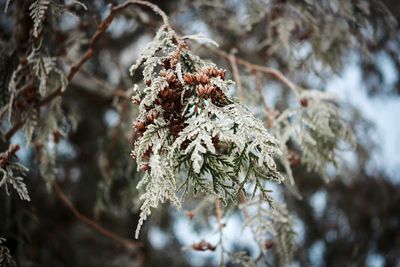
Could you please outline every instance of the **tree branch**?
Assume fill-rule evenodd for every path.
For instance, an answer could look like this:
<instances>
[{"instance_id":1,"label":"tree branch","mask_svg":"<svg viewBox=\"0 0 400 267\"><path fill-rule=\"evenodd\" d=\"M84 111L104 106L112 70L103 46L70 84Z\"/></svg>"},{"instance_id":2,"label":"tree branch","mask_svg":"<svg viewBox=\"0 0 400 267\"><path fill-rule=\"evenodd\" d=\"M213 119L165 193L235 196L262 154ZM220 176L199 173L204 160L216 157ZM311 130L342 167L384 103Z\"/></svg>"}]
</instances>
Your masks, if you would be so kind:
<instances>
[{"instance_id":1,"label":"tree branch","mask_svg":"<svg viewBox=\"0 0 400 267\"><path fill-rule=\"evenodd\" d=\"M230 62L232 57L235 57L235 62L245 67L251 72L258 71L266 74L271 75L285 84L291 89L296 96L296 97L300 97L299 96L301 89L300 87L299 87L291 81L283 74L279 71L273 68L263 66L259 65L253 64L243 59L227 53L217 48L212 47L208 46L203 46L205 47L209 50L225 59Z\"/></svg>"},{"instance_id":2,"label":"tree branch","mask_svg":"<svg viewBox=\"0 0 400 267\"><path fill-rule=\"evenodd\" d=\"M243 90L242 83L236 60L236 58L234 54L227 55L232 69L233 77L236 82L238 90L238 98L242 103L243 99Z\"/></svg>"},{"instance_id":3,"label":"tree branch","mask_svg":"<svg viewBox=\"0 0 400 267\"><path fill-rule=\"evenodd\" d=\"M9 160L14 156L15 156L16 152L20 149L20 146L17 144L11 144L8 149L4 152L0 153L0 167L4 168L8 163Z\"/></svg>"},{"instance_id":4,"label":"tree branch","mask_svg":"<svg viewBox=\"0 0 400 267\"><path fill-rule=\"evenodd\" d=\"M138 248L142 246L142 244L125 238L121 237L97 224L97 223L80 213L72 203L63 192L60 187L55 178L53 178L52 183L55 189L55 191L60 199L67 207L73 214L76 218L88 226L102 235L109 238L117 243L121 245L128 250L133 250Z\"/></svg>"},{"instance_id":5,"label":"tree branch","mask_svg":"<svg viewBox=\"0 0 400 267\"><path fill-rule=\"evenodd\" d=\"M269 108L267 102L266 97L264 91L263 84L260 76L258 71L253 70L253 75L255 79L256 84L256 88L260 96L260 103L264 108L264 112L266 116L266 121L268 129L269 128L271 128L275 119L278 114L279 116L279 111Z\"/></svg>"},{"instance_id":6,"label":"tree branch","mask_svg":"<svg viewBox=\"0 0 400 267\"><path fill-rule=\"evenodd\" d=\"M165 26L169 27L168 17L157 5L150 3L146 1L136 0L129 0L124 3L113 7L112 7L110 12L108 16L100 23L90 41L88 50L84 54L76 63L72 65L69 72L67 76L67 80L71 81L75 75L80 69L89 59L93 57L95 46L98 40L110 26L116 14L131 5L136 4L145 6L151 8L153 11L155 13L161 17ZM62 87L61 86L38 102L36 106L39 108L48 104L63 93ZM4 134L4 138L8 140L23 126L23 122L21 118L20 118L11 129Z\"/></svg>"}]
</instances>

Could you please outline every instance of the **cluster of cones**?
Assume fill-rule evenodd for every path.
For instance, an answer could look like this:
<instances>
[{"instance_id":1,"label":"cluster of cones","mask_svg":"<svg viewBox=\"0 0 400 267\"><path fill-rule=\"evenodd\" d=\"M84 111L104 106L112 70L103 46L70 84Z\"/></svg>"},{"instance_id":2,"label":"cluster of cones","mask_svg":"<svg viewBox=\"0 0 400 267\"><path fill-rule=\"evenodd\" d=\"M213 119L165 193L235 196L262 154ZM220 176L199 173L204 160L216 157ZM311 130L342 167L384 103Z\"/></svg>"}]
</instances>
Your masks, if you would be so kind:
<instances>
[{"instance_id":1,"label":"cluster of cones","mask_svg":"<svg viewBox=\"0 0 400 267\"><path fill-rule=\"evenodd\" d=\"M211 78L219 77L224 81L226 70L220 69L216 67L205 67L198 71L193 73L189 72L184 73L180 78L176 70L176 60L173 58L164 60L159 76L166 78L168 85L160 91L157 98L154 102L154 106L146 107L147 114L144 120L137 120L134 125L136 132L135 141L139 141L149 126L160 116L169 124L170 131L176 138L186 125L187 113L189 109L184 112L186 105L186 100L194 94L200 99L197 103L193 103L194 107L194 113L199 113L198 104L204 103L204 100L211 101L214 105L223 106L227 104L227 98L221 89L212 84ZM142 162L147 162L152 154L151 146L142 157ZM150 170L148 164L141 165L141 170L144 171ZM140 99L135 97L131 99L134 104L140 104ZM183 143L182 150L190 143L190 139ZM147 86L151 86L152 81L149 80L145 82ZM185 90L188 84L191 90ZM161 106L162 112L159 111Z\"/></svg>"}]
</instances>

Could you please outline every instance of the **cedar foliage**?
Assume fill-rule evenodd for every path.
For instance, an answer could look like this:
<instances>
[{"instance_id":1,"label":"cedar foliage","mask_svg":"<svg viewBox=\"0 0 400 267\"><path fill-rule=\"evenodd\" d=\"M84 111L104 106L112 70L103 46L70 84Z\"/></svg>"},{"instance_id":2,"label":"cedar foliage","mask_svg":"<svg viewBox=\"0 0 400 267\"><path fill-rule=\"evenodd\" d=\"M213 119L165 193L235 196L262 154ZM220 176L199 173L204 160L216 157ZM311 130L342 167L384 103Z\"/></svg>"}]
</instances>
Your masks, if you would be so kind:
<instances>
[{"instance_id":1,"label":"cedar foliage","mask_svg":"<svg viewBox=\"0 0 400 267\"><path fill-rule=\"evenodd\" d=\"M7 68L7 64L0 64L2 152L0 156L0 189L5 192L6 217L13 217L9 202L15 192L21 200L36 202L44 196L59 198L79 221L84 223L98 233L130 250L135 250L134 255L122 253L112 260L111 266L126 266L133 263L141 264L146 250L136 249L133 241L121 238L82 214L73 205L81 206L85 212L94 210L96 219L107 213L120 226L119 231L125 233L134 226L130 219L129 225L123 224L132 213L139 218L135 235L148 245L149 228L163 221L183 209L191 209L186 214L191 219L216 217L217 225L201 225L205 230L217 227L220 238L216 244L203 240L190 246L191 251L214 251L221 265L234 263L243 266L286 266L301 260L295 225L300 213L293 210L293 196L302 199L303 190L297 186L301 172L328 181L333 174L327 170L334 165L338 176L344 175L340 157L345 150L355 151L357 141L349 121L344 120L346 110L338 98L322 90L313 89L313 83L297 77L317 76L323 82L333 73L342 70L344 58L351 49L358 49L363 56L372 52L370 42L381 37L367 29L392 31L396 23L384 4L371 1L323 1L319 2L299 1L179 1L179 8L167 18L163 11L149 2L132 0L109 8L109 12L100 23L89 16L98 15L104 3L45 0L21 2L7 0L5 4L6 16L16 17L13 43L1 51L1 57L13 67ZM128 21L137 21L155 36L129 69L131 78L125 76L129 66L122 64L122 55L133 48L126 46L122 54L119 45L126 44L125 36L118 36L118 16ZM225 223L230 224L230 214L240 214L243 230L248 229L257 248L252 254L244 249L231 249L226 244ZM193 7L213 35L213 41L201 34L180 35L188 24L178 22ZM0 237L0 263L15 264L8 249ZM152 15L161 15L164 23L156 30L148 23ZM18 252L17 261L23 264L35 259L28 253ZM269 100L269 91L278 86L280 101ZM101 117L117 113L117 122L108 117L106 126ZM64 184L72 189L65 196L58 184ZM17 158L18 144L26 146L21 158ZM133 29L128 43L134 42L138 29ZM67 23L69 16L78 21L77 25ZM181 244L175 240L169 245L180 249ZM173 226L160 223L159 227L171 230ZM127 11L131 4L139 5L131 13ZM184 257L180 255L170 261L174 264ZM173 204L178 210L168 210L167 203ZM15 214L15 222L23 219L22 215ZM126 29L127 21L119 26L130 34ZM129 148L136 164L129 159ZM155 219L145 223L151 213ZM65 264L75 259L64 257ZM77 193L89 189L86 196ZM75 180L82 188L73 187ZM271 76L278 83L271 85ZM78 259L83 266L87 259ZM374 12L384 16L379 20ZM215 201L215 209L208 208ZM151 7L149 12L140 9ZM137 107L128 103L129 98ZM19 240L19 248L25 246Z\"/></svg>"}]
</instances>

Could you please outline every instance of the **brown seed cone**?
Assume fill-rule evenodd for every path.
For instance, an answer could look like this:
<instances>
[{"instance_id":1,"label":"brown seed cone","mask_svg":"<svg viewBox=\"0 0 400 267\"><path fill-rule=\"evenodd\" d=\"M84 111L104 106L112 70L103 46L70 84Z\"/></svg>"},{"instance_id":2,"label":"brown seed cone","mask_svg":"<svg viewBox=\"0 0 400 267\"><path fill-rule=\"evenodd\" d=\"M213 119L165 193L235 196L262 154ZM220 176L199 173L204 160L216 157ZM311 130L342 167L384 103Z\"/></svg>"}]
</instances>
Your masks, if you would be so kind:
<instances>
[{"instance_id":1,"label":"brown seed cone","mask_svg":"<svg viewBox=\"0 0 400 267\"><path fill-rule=\"evenodd\" d=\"M208 250L213 251L217 248L206 241L202 240L204 241L200 241L202 242L192 244L192 249L198 251L206 251Z\"/></svg>"},{"instance_id":2,"label":"brown seed cone","mask_svg":"<svg viewBox=\"0 0 400 267\"><path fill-rule=\"evenodd\" d=\"M165 59L162 63L162 65L165 69L169 69L170 67L170 60L169 59Z\"/></svg>"},{"instance_id":3,"label":"brown seed cone","mask_svg":"<svg viewBox=\"0 0 400 267\"><path fill-rule=\"evenodd\" d=\"M150 155L143 155L142 157L142 161L146 162L149 161L150 157Z\"/></svg>"},{"instance_id":4,"label":"brown seed cone","mask_svg":"<svg viewBox=\"0 0 400 267\"><path fill-rule=\"evenodd\" d=\"M209 82L210 81L208 76L203 74L202 76L201 74L200 82L203 84L208 84Z\"/></svg>"},{"instance_id":5,"label":"brown seed cone","mask_svg":"<svg viewBox=\"0 0 400 267\"><path fill-rule=\"evenodd\" d=\"M151 168L150 167L148 163L146 163L144 164L140 167L141 172L142 171L147 171Z\"/></svg>"},{"instance_id":6,"label":"brown seed cone","mask_svg":"<svg viewBox=\"0 0 400 267\"><path fill-rule=\"evenodd\" d=\"M219 71L218 68L214 67L216 68L214 68L211 70L211 74L213 77L217 77L219 75Z\"/></svg>"},{"instance_id":7,"label":"brown seed cone","mask_svg":"<svg viewBox=\"0 0 400 267\"><path fill-rule=\"evenodd\" d=\"M175 80L175 73L174 75L173 71L168 71L167 75L166 78L167 76L167 80L169 83L173 83Z\"/></svg>"},{"instance_id":8,"label":"brown seed cone","mask_svg":"<svg viewBox=\"0 0 400 267\"><path fill-rule=\"evenodd\" d=\"M198 73L195 74L195 79L197 83L201 83L202 74Z\"/></svg>"},{"instance_id":9,"label":"brown seed cone","mask_svg":"<svg viewBox=\"0 0 400 267\"><path fill-rule=\"evenodd\" d=\"M207 76L211 76L212 74L212 69L208 67L205 68L201 71Z\"/></svg>"},{"instance_id":10,"label":"brown seed cone","mask_svg":"<svg viewBox=\"0 0 400 267\"><path fill-rule=\"evenodd\" d=\"M301 164L301 158L299 154L292 150L289 150L288 157L289 161L292 167L293 166L297 166Z\"/></svg>"},{"instance_id":11,"label":"brown seed cone","mask_svg":"<svg viewBox=\"0 0 400 267\"><path fill-rule=\"evenodd\" d=\"M189 73L185 73L184 77L183 77L186 83L188 84L192 84L194 80L193 76Z\"/></svg>"},{"instance_id":12,"label":"brown seed cone","mask_svg":"<svg viewBox=\"0 0 400 267\"><path fill-rule=\"evenodd\" d=\"M174 92L173 91L172 89L167 88L160 92L160 96L164 99L168 99L172 97Z\"/></svg>"},{"instance_id":13,"label":"brown seed cone","mask_svg":"<svg viewBox=\"0 0 400 267\"><path fill-rule=\"evenodd\" d=\"M144 123L140 121L139 121L135 123L135 129L140 132L143 132L144 131L146 127Z\"/></svg>"},{"instance_id":14,"label":"brown seed cone","mask_svg":"<svg viewBox=\"0 0 400 267\"><path fill-rule=\"evenodd\" d=\"M306 107L308 106L308 99L304 97L300 99L300 102L301 106Z\"/></svg>"},{"instance_id":15,"label":"brown seed cone","mask_svg":"<svg viewBox=\"0 0 400 267\"><path fill-rule=\"evenodd\" d=\"M184 150L189 146L190 142L189 140L185 140L181 145L180 149L183 150Z\"/></svg>"},{"instance_id":16,"label":"brown seed cone","mask_svg":"<svg viewBox=\"0 0 400 267\"><path fill-rule=\"evenodd\" d=\"M219 136L215 136L213 137L212 138L212 142L215 148L218 149L220 148L220 141L218 137Z\"/></svg>"},{"instance_id":17,"label":"brown seed cone","mask_svg":"<svg viewBox=\"0 0 400 267\"><path fill-rule=\"evenodd\" d=\"M203 98L208 98L212 93L214 89L215 88L208 84L204 85L201 85L197 86L196 91L197 95Z\"/></svg>"},{"instance_id":18,"label":"brown seed cone","mask_svg":"<svg viewBox=\"0 0 400 267\"><path fill-rule=\"evenodd\" d=\"M205 93L205 89L203 85L200 84L200 86L199 84L196 88L196 92L198 96L203 97Z\"/></svg>"},{"instance_id":19,"label":"brown seed cone","mask_svg":"<svg viewBox=\"0 0 400 267\"><path fill-rule=\"evenodd\" d=\"M271 249L273 247L274 243L272 240L269 240L265 241L264 245L267 250Z\"/></svg>"},{"instance_id":20,"label":"brown seed cone","mask_svg":"<svg viewBox=\"0 0 400 267\"><path fill-rule=\"evenodd\" d=\"M153 109L154 110L151 110L147 113L146 118L149 123L155 122L153 121L158 117L159 113L158 111Z\"/></svg>"},{"instance_id":21,"label":"brown seed cone","mask_svg":"<svg viewBox=\"0 0 400 267\"><path fill-rule=\"evenodd\" d=\"M149 161L151 154L149 153L145 153L144 155L143 153L142 160L142 161L147 162Z\"/></svg>"},{"instance_id":22,"label":"brown seed cone","mask_svg":"<svg viewBox=\"0 0 400 267\"><path fill-rule=\"evenodd\" d=\"M225 78L226 70L220 70L219 72L219 76L222 77L220 78L224 80Z\"/></svg>"}]
</instances>

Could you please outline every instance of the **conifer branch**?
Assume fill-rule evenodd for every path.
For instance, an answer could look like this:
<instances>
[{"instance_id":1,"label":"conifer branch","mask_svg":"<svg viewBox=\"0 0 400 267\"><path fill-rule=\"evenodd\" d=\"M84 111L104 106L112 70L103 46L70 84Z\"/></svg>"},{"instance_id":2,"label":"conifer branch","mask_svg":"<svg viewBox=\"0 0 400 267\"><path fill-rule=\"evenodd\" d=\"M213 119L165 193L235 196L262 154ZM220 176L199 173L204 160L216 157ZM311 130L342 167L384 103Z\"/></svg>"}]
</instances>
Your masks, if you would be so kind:
<instances>
[{"instance_id":1,"label":"conifer branch","mask_svg":"<svg viewBox=\"0 0 400 267\"><path fill-rule=\"evenodd\" d=\"M99 38L103 35L110 26L113 20L118 13L131 5L135 4L140 5L146 6L151 8L153 12L161 17L165 26L169 27L168 17L157 5L150 3L146 1L136 0L129 0L124 3L113 7L112 7L108 16L100 23L91 39L89 43L89 47L83 55L76 63L72 65L69 72L67 76L67 82L71 81L76 74L87 61L93 57L94 50L97 42ZM55 90L37 103L37 107L39 108L46 105L50 103L64 92L64 88L61 86ZM24 123L22 118L19 119L3 136L5 140L9 140L23 125ZM3 116L3 112L0 112L1 116Z\"/></svg>"},{"instance_id":2,"label":"conifer branch","mask_svg":"<svg viewBox=\"0 0 400 267\"><path fill-rule=\"evenodd\" d=\"M9 193L9 186L15 189L19 196L23 200L30 201L30 199L27 188L21 176L18 176L24 174L29 170L25 167L16 160L16 154L20 147L18 144L11 144L6 152L0 153L0 187L4 186L8 195Z\"/></svg>"}]
</instances>

